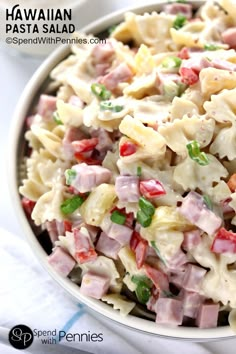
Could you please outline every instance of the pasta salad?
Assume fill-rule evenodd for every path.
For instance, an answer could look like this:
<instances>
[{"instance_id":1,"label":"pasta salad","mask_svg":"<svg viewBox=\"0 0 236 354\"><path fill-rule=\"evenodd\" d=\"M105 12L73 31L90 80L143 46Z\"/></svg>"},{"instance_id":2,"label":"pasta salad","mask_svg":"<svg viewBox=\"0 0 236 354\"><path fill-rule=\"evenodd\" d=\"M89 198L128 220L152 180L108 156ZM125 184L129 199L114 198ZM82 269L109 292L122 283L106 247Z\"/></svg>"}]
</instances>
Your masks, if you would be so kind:
<instances>
[{"instance_id":1,"label":"pasta salad","mask_svg":"<svg viewBox=\"0 0 236 354\"><path fill-rule=\"evenodd\" d=\"M84 44L72 46L70 55L52 70L47 90L41 94L32 115L27 117L25 138L29 146L26 160L27 176L20 187L23 208L34 228L46 232L50 240L50 254L47 261L61 274L79 285L78 290L83 294L105 302L125 316L138 306L153 316L158 324L194 326L209 328L229 324L235 329L236 295L236 99L236 6L234 0L222 0L218 2L207 1L199 10L194 10L191 4L181 1L164 5L162 11L142 14L126 13L123 22L109 30L110 34L105 42L96 45Z\"/></svg>"}]
</instances>

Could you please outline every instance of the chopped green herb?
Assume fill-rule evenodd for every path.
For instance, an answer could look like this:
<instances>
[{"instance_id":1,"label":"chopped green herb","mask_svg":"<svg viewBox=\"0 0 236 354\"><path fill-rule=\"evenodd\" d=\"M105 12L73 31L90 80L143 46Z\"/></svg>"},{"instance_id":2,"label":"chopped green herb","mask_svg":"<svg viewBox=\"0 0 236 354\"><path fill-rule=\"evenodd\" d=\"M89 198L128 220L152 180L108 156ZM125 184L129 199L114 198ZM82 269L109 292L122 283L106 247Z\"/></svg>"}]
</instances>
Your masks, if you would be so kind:
<instances>
[{"instance_id":1,"label":"chopped green herb","mask_svg":"<svg viewBox=\"0 0 236 354\"><path fill-rule=\"evenodd\" d=\"M114 25L110 27L109 26L108 31L109 35L110 35L114 32L117 27L117 25Z\"/></svg>"},{"instance_id":2,"label":"chopped green herb","mask_svg":"<svg viewBox=\"0 0 236 354\"><path fill-rule=\"evenodd\" d=\"M140 197L139 200L139 206L142 212L146 214L146 215L151 217L153 216L155 212L155 208L152 203L147 200L146 198L142 197Z\"/></svg>"},{"instance_id":3,"label":"chopped green herb","mask_svg":"<svg viewBox=\"0 0 236 354\"><path fill-rule=\"evenodd\" d=\"M214 44L205 44L204 47L204 49L210 51L214 51L220 49L220 47Z\"/></svg>"},{"instance_id":4,"label":"chopped green herb","mask_svg":"<svg viewBox=\"0 0 236 354\"><path fill-rule=\"evenodd\" d=\"M162 263L166 265L166 263L159 250L157 246L156 245L155 241L151 241L151 245L154 249L158 256L162 262Z\"/></svg>"},{"instance_id":5,"label":"chopped green herb","mask_svg":"<svg viewBox=\"0 0 236 354\"><path fill-rule=\"evenodd\" d=\"M59 125L63 125L63 122L61 120L57 111L56 110L53 114L53 118L55 122Z\"/></svg>"},{"instance_id":6,"label":"chopped green herb","mask_svg":"<svg viewBox=\"0 0 236 354\"><path fill-rule=\"evenodd\" d=\"M173 24L173 28L177 30L181 28L186 24L187 20L187 19L184 15L180 14L178 14L175 19L175 20Z\"/></svg>"},{"instance_id":7,"label":"chopped green herb","mask_svg":"<svg viewBox=\"0 0 236 354\"><path fill-rule=\"evenodd\" d=\"M179 68L182 62L182 61L179 57L173 56L169 56L167 57L163 60L161 64L162 66L162 67L170 69L173 68Z\"/></svg>"},{"instance_id":8,"label":"chopped green herb","mask_svg":"<svg viewBox=\"0 0 236 354\"><path fill-rule=\"evenodd\" d=\"M139 166L137 168L137 176L140 177L141 177L142 172L142 168L143 167Z\"/></svg>"},{"instance_id":9,"label":"chopped green herb","mask_svg":"<svg viewBox=\"0 0 236 354\"><path fill-rule=\"evenodd\" d=\"M152 287L152 283L150 279L145 276L132 276L131 281L138 285L137 286L135 292L139 302L143 304L146 304L148 301L151 295L151 292L150 288Z\"/></svg>"},{"instance_id":10,"label":"chopped green herb","mask_svg":"<svg viewBox=\"0 0 236 354\"><path fill-rule=\"evenodd\" d=\"M98 97L103 100L108 100L111 96L111 92L108 90L106 88L103 84L95 83L94 82L91 86L91 90L93 94L94 94Z\"/></svg>"},{"instance_id":11,"label":"chopped green herb","mask_svg":"<svg viewBox=\"0 0 236 354\"><path fill-rule=\"evenodd\" d=\"M66 215L73 213L73 212L83 204L84 200L81 196L76 195L76 196L73 197L65 200L61 205L60 208L62 213Z\"/></svg>"},{"instance_id":12,"label":"chopped green herb","mask_svg":"<svg viewBox=\"0 0 236 354\"><path fill-rule=\"evenodd\" d=\"M71 185L72 181L75 179L77 174L75 170L71 169L67 169L65 172L66 182L67 185Z\"/></svg>"},{"instance_id":13,"label":"chopped green herb","mask_svg":"<svg viewBox=\"0 0 236 354\"><path fill-rule=\"evenodd\" d=\"M111 221L117 224L123 225L124 224L126 220L126 216L122 213L117 210L116 209L113 213L112 211L111 218L110 216Z\"/></svg>"},{"instance_id":14,"label":"chopped green herb","mask_svg":"<svg viewBox=\"0 0 236 354\"><path fill-rule=\"evenodd\" d=\"M203 198L204 202L208 209L212 210L213 209L213 205L211 200L209 196L207 195L203 195Z\"/></svg>"},{"instance_id":15,"label":"chopped green herb","mask_svg":"<svg viewBox=\"0 0 236 354\"><path fill-rule=\"evenodd\" d=\"M137 215L137 220L141 225L141 226L145 228L149 226L150 226L150 225L152 221L152 217L145 214L142 210L138 210Z\"/></svg>"},{"instance_id":16,"label":"chopped green herb","mask_svg":"<svg viewBox=\"0 0 236 354\"><path fill-rule=\"evenodd\" d=\"M187 1L185 0L174 0L174 2L179 3L187 3Z\"/></svg>"},{"instance_id":17,"label":"chopped green herb","mask_svg":"<svg viewBox=\"0 0 236 354\"><path fill-rule=\"evenodd\" d=\"M186 145L190 158L199 164L199 165L204 166L208 165L210 163L208 158L206 154L205 153L200 151L200 147L199 143L195 140L190 142Z\"/></svg>"},{"instance_id":18,"label":"chopped green herb","mask_svg":"<svg viewBox=\"0 0 236 354\"><path fill-rule=\"evenodd\" d=\"M124 107L119 105L115 105L110 101L104 101L100 103L100 109L103 110L108 110L114 112L118 112L122 111Z\"/></svg>"}]
</instances>

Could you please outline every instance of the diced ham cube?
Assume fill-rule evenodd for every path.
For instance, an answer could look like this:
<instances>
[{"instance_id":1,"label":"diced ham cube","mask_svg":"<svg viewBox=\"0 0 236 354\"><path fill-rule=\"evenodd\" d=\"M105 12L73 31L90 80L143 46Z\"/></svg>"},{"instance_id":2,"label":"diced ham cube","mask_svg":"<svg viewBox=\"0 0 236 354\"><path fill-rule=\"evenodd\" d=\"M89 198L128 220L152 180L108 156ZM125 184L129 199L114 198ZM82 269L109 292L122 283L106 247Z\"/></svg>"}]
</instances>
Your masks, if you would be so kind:
<instances>
[{"instance_id":1,"label":"diced ham cube","mask_svg":"<svg viewBox=\"0 0 236 354\"><path fill-rule=\"evenodd\" d=\"M64 137L62 142L65 155L68 159L72 159L74 155L74 147L72 146L72 142L75 141L84 139L86 136L79 128L73 127L71 127L67 129Z\"/></svg>"},{"instance_id":2,"label":"diced ham cube","mask_svg":"<svg viewBox=\"0 0 236 354\"><path fill-rule=\"evenodd\" d=\"M93 59L96 64L102 64L111 61L114 55L115 51L113 46L111 42L107 40L105 44L99 44L94 47L91 54Z\"/></svg>"},{"instance_id":3,"label":"diced ham cube","mask_svg":"<svg viewBox=\"0 0 236 354\"><path fill-rule=\"evenodd\" d=\"M213 328L217 327L217 323L219 310L219 304L202 304L199 309L196 321L197 326L200 328Z\"/></svg>"},{"instance_id":4,"label":"diced ham cube","mask_svg":"<svg viewBox=\"0 0 236 354\"><path fill-rule=\"evenodd\" d=\"M46 221L45 225L49 235L50 239L53 245L58 239L59 233L58 234L57 224L56 220L52 220L54 221ZM61 235L63 235L62 233Z\"/></svg>"},{"instance_id":5,"label":"diced ham cube","mask_svg":"<svg viewBox=\"0 0 236 354\"><path fill-rule=\"evenodd\" d=\"M27 217L31 217L32 212L36 203L36 202L29 199L25 197L23 197L21 201L22 205L23 208L27 216Z\"/></svg>"},{"instance_id":6,"label":"diced ham cube","mask_svg":"<svg viewBox=\"0 0 236 354\"><path fill-rule=\"evenodd\" d=\"M100 79L100 83L105 85L107 89L112 91L112 90L116 89L119 83L124 82L130 81L133 76L133 74L127 64L123 63L120 63L116 68L111 71L106 75Z\"/></svg>"},{"instance_id":7,"label":"diced ham cube","mask_svg":"<svg viewBox=\"0 0 236 354\"><path fill-rule=\"evenodd\" d=\"M85 225L85 226L88 232L89 232L90 238L93 244L95 242L99 231L100 231L100 227L99 229L98 227L86 224Z\"/></svg>"},{"instance_id":8,"label":"diced ham cube","mask_svg":"<svg viewBox=\"0 0 236 354\"><path fill-rule=\"evenodd\" d=\"M74 242L75 252L74 257L78 263L82 264L88 262L94 261L97 257L97 254L88 235L87 235L80 230L78 229L73 229Z\"/></svg>"},{"instance_id":9,"label":"diced ham cube","mask_svg":"<svg viewBox=\"0 0 236 354\"><path fill-rule=\"evenodd\" d=\"M107 72L110 67L110 63L99 63L95 65L95 68L96 76L105 76L103 75L107 74Z\"/></svg>"},{"instance_id":10,"label":"diced ham cube","mask_svg":"<svg viewBox=\"0 0 236 354\"><path fill-rule=\"evenodd\" d=\"M199 310L199 308L203 301L203 297L198 293L194 292L184 291L183 298L183 306L184 316L187 316L192 318L196 318Z\"/></svg>"},{"instance_id":11,"label":"diced ham cube","mask_svg":"<svg viewBox=\"0 0 236 354\"><path fill-rule=\"evenodd\" d=\"M201 242L201 231L199 230L194 230L190 231L184 232L184 240L182 244L182 248L187 251L191 250L192 249L196 246Z\"/></svg>"},{"instance_id":12,"label":"diced ham cube","mask_svg":"<svg viewBox=\"0 0 236 354\"><path fill-rule=\"evenodd\" d=\"M154 285L151 292L151 295L147 303L146 304L148 310L154 312L156 311L156 303L159 296L159 292L155 287Z\"/></svg>"},{"instance_id":13,"label":"diced ham cube","mask_svg":"<svg viewBox=\"0 0 236 354\"><path fill-rule=\"evenodd\" d=\"M43 119L48 120L52 119L52 114L53 116L54 111L56 111L56 104L57 98L54 96L53 96L42 94L40 97L37 109L38 114L41 116L42 116Z\"/></svg>"},{"instance_id":14,"label":"diced ham cube","mask_svg":"<svg viewBox=\"0 0 236 354\"><path fill-rule=\"evenodd\" d=\"M183 282L183 285L182 285L184 289L189 291L198 292L201 290L201 284L205 275L207 271L206 270L202 268L192 264L188 264L185 274Z\"/></svg>"},{"instance_id":15,"label":"diced ham cube","mask_svg":"<svg viewBox=\"0 0 236 354\"><path fill-rule=\"evenodd\" d=\"M141 194L150 199L158 197L160 197L166 194L166 192L161 182L157 180L153 179L148 179L150 180L144 180L140 181L140 190Z\"/></svg>"},{"instance_id":16,"label":"diced ham cube","mask_svg":"<svg viewBox=\"0 0 236 354\"><path fill-rule=\"evenodd\" d=\"M82 109L83 107L84 109L84 103L78 96L72 95L69 100L68 103L72 105Z\"/></svg>"},{"instance_id":17,"label":"diced ham cube","mask_svg":"<svg viewBox=\"0 0 236 354\"><path fill-rule=\"evenodd\" d=\"M51 266L59 273L63 276L65 277L71 272L74 267L76 262L75 261L69 254L60 247L56 247L53 252L48 258L48 261Z\"/></svg>"},{"instance_id":18,"label":"diced ham cube","mask_svg":"<svg viewBox=\"0 0 236 354\"><path fill-rule=\"evenodd\" d=\"M236 27L231 27L233 28L229 28L225 30L222 34L222 38L224 42L224 43L228 44L230 48L236 49Z\"/></svg>"},{"instance_id":19,"label":"diced ham cube","mask_svg":"<svg viewBox=\"0 0 236 354\"><path fill-rule=\"evenodd\" d=\"M174 284L178 289L182 288L185 275L185 271L181 271L179 272L180 271L173 273L172 272L169 278L170 283Z\"/></svg>"},{"instance_id":20,"label":"diced ham cube","mask_svg":"<svg viewBox=\"0 0 236 354\"><path fill-rule=\"evenodd\" d=\"M106 233L102 232L100 236L96 245L96 250L102 253L106 256L116 260L118 259L118 253L122 247L120 243L114 239L111 238L106 235Z\"/></svg>"},{"instance_id":21,"label":"diced ham cube","mask_svg":"<svg viewBox=\"0 0 236 354\"><path fill-rule=\"evenodd\" d=\"M161 271L148 265L149 264L144 264L144 267L146 275L150 278L155 286L158 290L160 292L164 292L169 291L169 283L167 275L165 274Z\"/></svg>"},{"instance_id":22,"label":"diced ham cube","mask_svg":"<svg viewBox=\"0 0 236 354\"><path fill-rule=\"evenodd\" d=\"M109 277L96 274L91 272L87 272L83 277L80 289L80 292L84 295L92 297L96 299L101 299L107 292L109 287L110 281Z\"/></svg>"},{"instance_id":23,"label":"diced ham cube","mask_svg":"<svg viewBox=\"0 0 236 354\"><path fill-rule=\"evenodd\" d=\"M181 206L178 209L181 214L192 223L210 235L213 235L220 227L222 223L222 219L207 208L205 204L202 196L195 192L190 192L184 199Z\"/></svg>"},{"instance_id":24,"label":"diced ham cube","mask_svg":"<svg viewBox=\"0 0 236 354\"><path fill-rule=\"evenodd\" d=\"M235 71L236 71L236 64L230 62L225 60L214 58L216 59L213 59L211 63L214 68L222 70Z\"/></svg>"},{"instance_id":25,"label":"diced ham cube","mask_svg":"<svg viewBox=\"0 0 236 354\"><path fill-rule=\"evenodd\" d=\"M199 74L202 69L207 68L213 66L211 61L201 55L196 55L187 60L184 60L181 65L180 70L180 75L181 73L181 69L183 68L187 68L192 69L195 73Z\"/></svg>"},{"instance_id":26,"label":"diced ham cube","mask_svg":"<svg viewBox=\"0 0 236 354\"><path fill-rule=\"evenodd\" d=\"M123 246L129 244L132 234L133 230L126 226L113 223L111 223L111 225L107 233L109 237L113 238Z\"/></svg>"},{"instance_id":27,"label":"diced ham cube","mask_svg":"<svg viewBox=\"0 0 236 354\"><path fill-rule=\"evenodd\" d=\"M169 269L174 269L179 268L180 270L181 266L182 266L188 262L188 259L185 253L180 249L179 249L173 257L166 262Z\"/></svg>"},{"instance_id":28,"label":"diced ham cube","mask_svg":"<svg viewBox=\"0 0 236 354\"><path fill-rule=\"evenodd\" d=\"M167 298L159 298L156 303L156 322L158 323L172 325L181 325L183 320L183 312L182 305L181 301L175 299Z\"/></svg>"},{"instance_id":29,"label":"diced ham cube","mask_svg":"<svg viewBox=\"0 0 236 354\"><path fill-rule=\"evenodd\" d=\"M90 191L95 187L103 183L105 183L109 182L112 175L111 171L103 167L99 166L88 165L85 163L80 163L82 164L73 165L72 170L76 171L76 176L73 180L71 184L72 188L73 187L81 193L85 193Z\"/></svg>"},{"instance_id":30,"label":"diced ham cube","mask_svg":"<svg viewBox=\"0 0 236 354\"><path fill-rule=\"evenodd\" d=\"M112 150L113 144L113 142L109 135L109 134L105 129L101 128L91 133L92 137L97 137L98 139L98 143L96 146L96 150L97 150L102 153L105 152L109 151L107 150Z\"/></svg>"},{"instance_id":31,"label":"diced ham cube","mask_svg":"<svg viewBox=\"0 0 236 354\"><path fill-rule=\"evenodd\" d=\"M98 143L98 138L92 138L88 139L85 139L73 141L72 144L73 147L75 152L83 153L86 152L94 150L96 146Z\"/></svg>"},{"instance_id":32,"label":"diced ham cube","mask_svg":"<svg viewBox=\"0 0 236 354\"><path fill-rule=\"evenodd\" d=\"M221 228L216 235L212 244L211 249L212 252L221 254L222 253L236 253L236 233L230 232L223 228Z\"/></svg>"},{"instance_id":33,"label":"diced ham cube","mask_svg":"<svg viewBox=\"0 0 236 354\"><path fill-rule=\"evenodd\" d=\"M185 16L187 19L191 19L192 17L192 5L188 4L180 3L174 3L172 4L168 4L164 6L164 9L163 9L166 14L175 15L181 14Z\"/></svg>"},{"instance_id":34,"label":"diced ham cube","mask_svg":"<svg viewBox=\"0 0 236 354\"><path fill-rule=\"evenodd\" d=\"M118 197L121 202L138 202L140 197L139 186L139 178L135 176L118 176L116 179L115 183L115 187L116 193Z\"/></svg>"}]
</instances>

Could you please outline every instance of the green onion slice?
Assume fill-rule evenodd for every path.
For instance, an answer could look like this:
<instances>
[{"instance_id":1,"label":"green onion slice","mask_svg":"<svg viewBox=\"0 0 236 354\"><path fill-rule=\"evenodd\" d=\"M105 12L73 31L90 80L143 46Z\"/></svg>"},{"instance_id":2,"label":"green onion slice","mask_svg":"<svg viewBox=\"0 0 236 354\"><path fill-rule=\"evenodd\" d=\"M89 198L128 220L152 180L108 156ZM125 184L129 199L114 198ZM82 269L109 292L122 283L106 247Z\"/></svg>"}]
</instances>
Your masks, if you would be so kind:
<instances>
[{"instance_id":1,"label":"green onion slice","mask_svg":"<svg viewBox=\"0 0 236 354\"><path fill-rule=\"evenodd\" d=\"M98 97L103 100L108 100L111 96L111 92L108 90L106 88L103 84L95 83L94 82L91 86L91 90L93 94L94 94Z\"/></svg>"},{"instance_id":2,"label":"green onion slice","mask_svg":"<svg viewBox=\"0 0 236 354\"><path fill-rule=\"evenodd\" d=\"M152 221L152 217L145 214L142 210L138 210L137 215L137 220L141 225L141 226L145 228L149 226L150 226L150 225Z\"/></svg>"},{"instance_id":3,"label":"green onion slice","mask_svg":"<svg viewBox=\"0 0 236 354\"><path fill-rule=\"evenodd\" d=\"M155 212L155 208L152 203L147 200L146 198L142 197L140 197L139 200L139 206L142 212L143 212L148 216L153 216Z\"/></svg>"},{"instance_id":4,"label":"green onion slice","mask_svg":"<svg viewBox=\"0 0 236 354\"><path fill-rule=\"evenodd\" d=\"M167 57L163 60L161 64L162 66L162 67L170 69L173 68L179 68L182 62L182 61L179 57L173 56L169 56Z\"/></svg>"},{"instance_id":5,"label":"green onion slice","mask_svg":"<svg viewBox=\"0 0 236 354\"><path fill-rule=\"evenodd\" d=\"M154 241L152 241L150 242L152 247L153 247L159 258L162 262L162 263L166 265L166 262L162 256L160 252L160 251L156 245L156 242Z\"/></svg>"},{"instance_id":6,"label":"green onion slice","mask_svg":"<svg viewBox=\"0 0 236 354\"><path fill-rule=\"evenodd\" d=\"M206 154L205 153L200 151L200 147L199 143L195 140L190 142L186 145L190 158L199 164L199 165L204 166L208 165L210 163L208 158Z\"/></svg>"},{"instance_id":7,"label":"green onion slice","mask_svg":"<svg viewBox=\"0 0 236 354\"><path fill-rule=\"evenodd\" d=\"M173 28L177 30L181 28L186 24L187 20L187 19L184 15L180 14L178 14L175 19L175 20L173 24Z\"/></svg>"},{"instance_id":8,"label":"green onion slice","mask_svg":"<svg viewBox=\"0 0 236 354\"><path fill-rule=\"evenodd\" d=\"M204 47L205 50L210 51L214 51L220 49L220 47L214 44L212 44L208 43L210 44L205 44Z\"/></svg>"},{"instance_id":9,"label":"green onion slice","mask_svg":"<svg viewBox=\"0 0 236 354\"><path fill-rule=\"evenodd\" d=\"M72 181L75 179L77 174L75 170L71 169L67 169L65 172L66 182L67 185L71 185Z\"/></svg>"},{"instance_id":10,"label":"green onion slice","mask_svg":"<svg viewBox=\"0 0 236 354\"><path fill-rule=\"evenodd\" d=\"M117 224L123 225L124 224L126 220L126 216L122 213L117 210L116 209L113 213L112 211L111 218L110 216L111 221Z\"/></svg>"},{"instance_id":11,"label":"green onion slice","mask_svg":"<svg viewBox=\"0 0 236 354\"><path fill-rule=\"evenodd\" d=\"M77 196L77 195L73 197L65 200L61 205L60 207L61 211L64 215L67 215L72 213L83 204L84 200L81 196Z\"/></svg>"},{"instance_id":12,"label":"green onion slice","mask_svg":"<svg viewBox=\"0 0 236 354\"><path fill-rule=\"evenodd\" d=\"M108 31L109 35L110 35L114 32L117 27L117 25L114 25L110 27L109 26Z\"/></svg>"},{"instance_id":13,"label":"green onion slice","mask_svg":"<svg viewBox=\"0 0 236 354\"><path fill-rule=\"evenodd\" d=\"M213 205L211 200L209 196L207 195L203 195L203 198L204 202L208 209L212 210L213 209Z\"/></svg>"},{"instance_id":14,"label":"green onion slice","mask_svg":"<svg viewBox=\"0 0 236 354\"><path fill-rule=\"evenodd\" d=\"M53 118L56 123L56 124L61 125L63 125L63 122L61 120L57 111L56 110L53 114Z\"/></svg>"},{"instance_id":15,"label":"green onion slice","mask_svg":"<svg viewBox=\"0 0 236 354\"><path fill-rule=\"evenodd\" d=\"M140 177L141 177L142 172L142 168L143 167L139 166L137 168L137 176Z\"/></svg>"},{"instance_id":16,"label":"green onion slice","mask_svg":"<svg viewBox=\"0 0 236 354\"><path fill-rule=\"evenodd\" d=\"M148 301L151 295L151 292L150 288L152 287L152 283L150 279L145 276L132 276L131 281L138 285L137 286L135 292L139 302L143 304L146 304Z\"/></svg>"},{"instance_id":17,"label":"green onion slice","mask_svg":"<svg viewBox=\"0 0 236 354\"><path fill-rule=\"evenodd\" d=\"M108 110L116 113L122 111L124 107L124 106L119 105L115 105L110 101L104 101L100 103L100 109L103 110Z\"/></svg>"}]
</instances>

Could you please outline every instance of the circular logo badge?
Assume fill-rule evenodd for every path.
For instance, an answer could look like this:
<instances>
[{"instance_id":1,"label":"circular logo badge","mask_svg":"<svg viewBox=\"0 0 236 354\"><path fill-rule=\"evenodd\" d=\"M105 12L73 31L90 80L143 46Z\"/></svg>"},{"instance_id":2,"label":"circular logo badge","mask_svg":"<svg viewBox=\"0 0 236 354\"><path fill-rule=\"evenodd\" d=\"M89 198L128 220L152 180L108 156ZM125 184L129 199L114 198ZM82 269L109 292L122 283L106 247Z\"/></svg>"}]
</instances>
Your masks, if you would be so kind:
<instances>
[{"instance_id":1,"label":"circular logo badge","mask_svg":"<svg viewBox=\"0 0 236 354\"><path fill-rule=\"evenodd\" d=\"M12 346L17 349L27 349L32 343L34 339L34 336L32 331L28 326L20 324L21 325L17 325L12 328L9 333L9 341Z\"/></svg>"}]
</instances>

